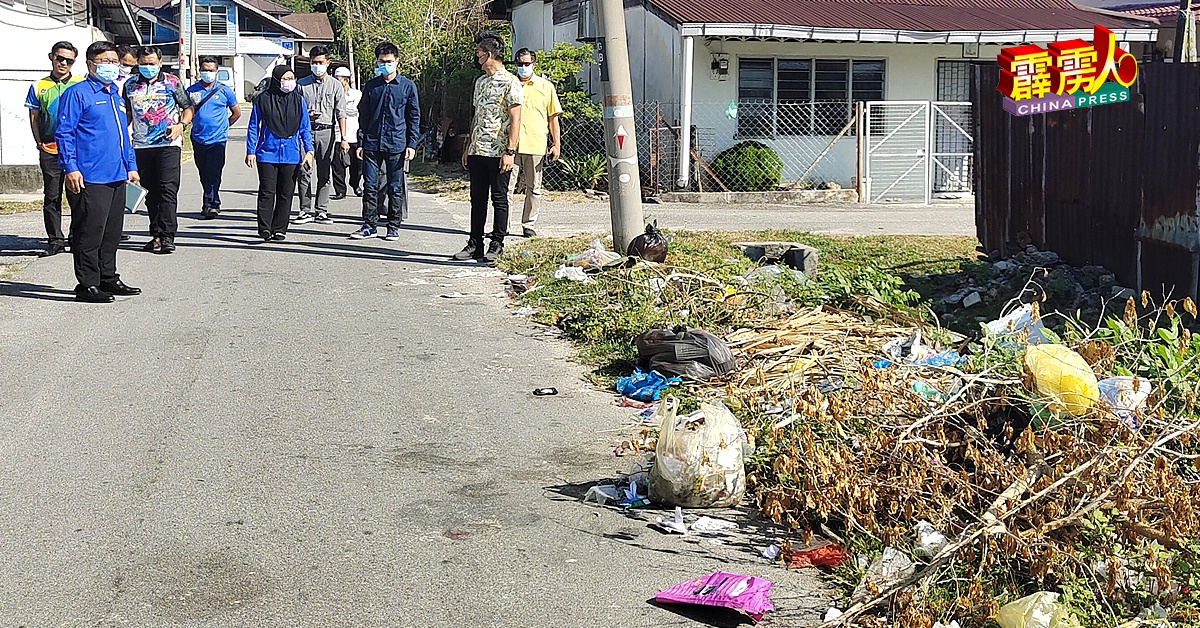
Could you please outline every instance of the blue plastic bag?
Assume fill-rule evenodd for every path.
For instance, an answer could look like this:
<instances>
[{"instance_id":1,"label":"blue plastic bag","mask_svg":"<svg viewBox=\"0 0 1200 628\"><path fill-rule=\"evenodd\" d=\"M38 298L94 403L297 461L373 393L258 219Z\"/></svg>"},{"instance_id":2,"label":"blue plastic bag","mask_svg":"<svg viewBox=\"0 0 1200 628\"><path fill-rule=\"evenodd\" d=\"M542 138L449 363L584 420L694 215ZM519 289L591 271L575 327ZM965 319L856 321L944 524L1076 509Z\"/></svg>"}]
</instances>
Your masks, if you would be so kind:
<instances>
[{"instance_id":1,"label":"blue plastic bag","mask_svg":"<svg viewBox=\"0 0 1200 628\"><path fill-rule=\"evenodd\" d=\"M679 377L667 378L657 371L645 373L638 367L633 375L618 379L616 383L616 390L626 397L643 402L658 401L662 391L672 385L682 383Z\"/></svg>"}]
</instances>

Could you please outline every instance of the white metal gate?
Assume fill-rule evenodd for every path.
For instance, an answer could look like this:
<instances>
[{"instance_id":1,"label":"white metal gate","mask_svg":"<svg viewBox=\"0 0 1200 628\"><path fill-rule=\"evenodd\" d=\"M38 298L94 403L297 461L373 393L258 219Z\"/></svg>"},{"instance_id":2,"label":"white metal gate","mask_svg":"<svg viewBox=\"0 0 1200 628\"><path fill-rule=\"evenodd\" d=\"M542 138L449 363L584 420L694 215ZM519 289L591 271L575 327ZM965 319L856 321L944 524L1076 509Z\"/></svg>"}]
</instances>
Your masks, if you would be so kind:
<instances>
[{"instance_id":1,"label":"white metal gate","mask_svg":"<svg viewBox=\"0 0 1200 628\"><path fill-rule=\"evenodd\" d=\"M973 182L973 139L969 130L971 126L971 102L902 101L866 102L865 165L864 189L866 200L873 203L892 200L928 203L933 193L971 193Z\"/></svg>"},{"instance_id":2,"label":"white metal gate","mask_svg":"<svg viewBox=\"0 0 1200 628\"><path fill-rule=\"evenodd\" d=\"M935 102L931 104L932 130L932 145L930 155L932 172L931 189L932 193L963 193L972 191L973 181L973 139L969 130L971 126L971 102Z\"/></svg>"},{"instance_id":3,"label":"white metal gate","mask_svg":"<svg viewBox=\"0 0 1200 628\"><path fill-rule=\"evenodd\" d=\"M912 201L928 203L930 198L929 141L930 101L881 101L866 103L866 148L865 197L872 203L888 200Z\"/></svg>"}]
</instances>

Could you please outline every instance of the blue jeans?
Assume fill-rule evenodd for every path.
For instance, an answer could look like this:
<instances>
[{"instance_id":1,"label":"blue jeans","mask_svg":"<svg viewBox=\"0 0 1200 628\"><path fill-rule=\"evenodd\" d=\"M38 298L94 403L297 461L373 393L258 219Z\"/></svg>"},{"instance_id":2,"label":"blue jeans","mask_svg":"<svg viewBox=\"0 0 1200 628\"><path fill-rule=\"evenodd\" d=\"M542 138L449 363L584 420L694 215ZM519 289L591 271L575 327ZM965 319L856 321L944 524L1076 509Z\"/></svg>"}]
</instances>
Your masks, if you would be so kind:
<instances>
[{"instance_id":1,"label":"blue jeans","mask_svg":"<svg viewBox=\"0 0 1200 628\"><path fill-rule=\"evenodd\" d=\"M363 206L363 220L365 225L376 228L379 219L380 207L383 203L387 203L387 228L398 229L403 221L408 219L407 199L404 169L404 154L373 151L364 151L362 166L364 183ZM381 170L386 170L386 185L382 185Z\"/></svg>"},{"instance_id":2,"label":"blue jeans","mask_svg":"<svg viewBox=\"0 0 1200 628\"><path fill-rule=\"evenodd\" d=\"M194 156L198 169L203 191L203 198L202 209L220 210L219 190L226 156L226 146L224 142L209 144L202 144L193 139L192 143Z\"/></svg>"}]
</instances>

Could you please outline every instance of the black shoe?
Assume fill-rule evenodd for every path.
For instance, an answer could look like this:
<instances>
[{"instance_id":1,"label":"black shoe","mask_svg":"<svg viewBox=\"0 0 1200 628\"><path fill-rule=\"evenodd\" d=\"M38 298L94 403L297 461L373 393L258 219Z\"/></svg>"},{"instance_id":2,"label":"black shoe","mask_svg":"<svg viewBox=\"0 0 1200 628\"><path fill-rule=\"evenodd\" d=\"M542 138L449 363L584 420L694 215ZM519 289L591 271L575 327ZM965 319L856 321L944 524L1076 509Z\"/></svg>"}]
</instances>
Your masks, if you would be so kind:
<instances>
[{"instance_id":1,"label":"black shoe","mask_svg":"<svg viewBox=\"0 0 1200 628\"><path fill-rule=\"evenodd\" d=\"M356 196L361 197L363 196L364 191L363 187L360 185L354 188L354 192Z\"/></svg>"},{"instance_id":2,"label":"black shoe","mask_svg":"<svg viewBox=\"0 0 1200 628\"><path fill-rule=\"evenodd\" d=\"M40 253L40 257L48 257L63 253L67 250L64 244L53 243L48 245L46 249Z\"/></svg>"},{"instance_id":3,"label":"black shoe","mask_svg":"<svg viewBox=\"0 0 1200 628\"><path fill-rule=\"evenodd\" d=\"M93 303L111 303L115 301L113 295L103 291L94 285L83 290L76 289L75 300L80 302Z\"/></svg>"},{"instance_id":4,"label":"black shoe","mask_svg":"<svg viewBox=\"0 0 1200 628\"><path fill-rule=\"evenodd\" d=\"M341 200L345 199L347 195L344 193L339 193L331 197L331 200Z\"/></svg>"},{"instance_id":5,"label":"black shoe","mask_svg":"<svg viewBox=\"0 0 1200 628\"><path fill-rule=\"evenodd\" d=\"M160 252L162 245L161 239L159 237L155 237L145 245L143 247L143 251L148 252L156 253Z\"/></svg>"},{"instance_id":6,"label":"black shoe","mask_svg":"<svg viewBox=\"0 0 1200 628\"><path fill-rule=\"evenodd\" d=\"M275 233L270 239L274 241L285 241L286 237L284 233Z\"/></svg>"},{"instance_id":7,"label":"black shoe","mask_svg":"<svg viewBox=\"0 0 1200 628\"><path fill-rule=\"evenodd\" d=\"M482 249L481 245L473 241L469 241L463 250L453 255L451 259L458 260L478 259L482 254Z\"/></svg>"},{"instance_id":8,"label":"black shoe","mask_svg":"<svg viewBox=\"0 0 1200 628\"><path fill-rule=\"evenodd\" d=\"M536 232L531 228L525 227L523 230L523 236L526 238L531 238L536 236Z\"/></svg>"},{"instance_id":9,"label":"black shoe","mask_svg":"<svg viewBox=\"0 0 1200 628\"><path fill-rule=\"evenodd\" d=\"M210 209L206 209L201 211L200 218L206 220L211 220L217 218L217 211Z\"/></svg>"},{"instance_id":10,"label":"black shoe","mask_svg":"<svg viewBox=\"0 0 1200 628\"><path fill-rule=\"evenodd\" d=\"M172 254L176 249L172 237L164 236L160 238L160 248L157 252L161 254Z\"/></svg>"},{"instance_id":11,"label":"black shoe","mask_svg":"<svg viewBox=\"0 0 1200 628\"><path fill-rule=\"evenodd\" d=\"M120 241L127 241L131 239L131 238L132 237L127 234L122 234L120 237Z\"/></svg>"},{"instance_id":12,"label":"black shoe","mask_svg":"<svg viewBox=\"0 0 1200 628\"><path fill-rule=\"evenodd\" d=\"M504 247L503 243L497 240L492 240L486 252L483 257L485 261L490 263L494 262L503 255Z\"/></svg>"},{"instance_id":13,"label":"black shoe","mask_svg":"<svg viewBox=\"0 0 1200 628\"><path fill-rule=\"evenodd\" d=\"M113 282L102 282L99 287L100 290L116 296L135 296L142 292L140 288L132 287L125 284L119 279Z\"/></svg>"}]
</instances>

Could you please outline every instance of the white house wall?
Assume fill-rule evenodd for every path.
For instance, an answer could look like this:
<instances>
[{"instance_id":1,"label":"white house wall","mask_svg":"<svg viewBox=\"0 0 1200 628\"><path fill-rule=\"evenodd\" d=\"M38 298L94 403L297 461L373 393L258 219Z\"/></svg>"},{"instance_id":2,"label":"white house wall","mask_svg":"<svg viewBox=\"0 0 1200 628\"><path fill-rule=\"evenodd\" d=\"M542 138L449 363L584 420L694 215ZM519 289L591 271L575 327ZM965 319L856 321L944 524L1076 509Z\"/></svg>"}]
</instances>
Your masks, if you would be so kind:
<instances>
[{"instance_id":1,"label":"white house wall","mask_svg":"<svg viewBox=\"0 0 1200 628\"><path fill-rule=\"evenodd\" d=\"M72 72L81 75L87 71L83 58L84 52L93 40L92 29L62 22L53 18L29 14L0 3L0 39L9 53L0 57L0 165L38 165L38 157L30 129L28 111L24 104L29 88L33 82L49 74L50 70L49 54L51 46L62 40L70 41L80 51Z\"/></svg>"},{"instance_id":2,"label":"white house wall","mask_svg":"<svg viewBox=\"0 0 1200 628\"><path fill-rule=\"evenodd\" d=\"M884 59L884 96L886 100L935 100L937 96L937 61L941 59L962 59L962 44L936 44L924 45L902 44L779 42L710 42L704 45L697 41L694 55L692 117L702 158L710 160L720 151L743 140L735 137L736 121L725 115L729 104L737 99L737 71L739 57L759 58L768 57ZM788 183L797 180L833 138L836 133L826 136L791 136L759 140L771 147L782 157L785 164L783 182ZM814 180L835 182L845 187L851 187L855 173L855 144L853 135L847 133L816 166L809 178ZM724 81L712 79L711 66L714 53L724 53L730 60L729 74ZM1001 46L981 46L979 60L995 59Z\"/></svg>"},{"instance_id":3,"label":"white house wall","mask_svg":"<svg viewBox=\"0 0 1200 628\"><path fill-rule=\"evenodd\" d=\"M515 7L512 12L512 22L514 29L514 39L512 49L528 48L536 50L548 49L544 15L546 5L539 0L535 0Z\"/></svg>"}]
</instances>

